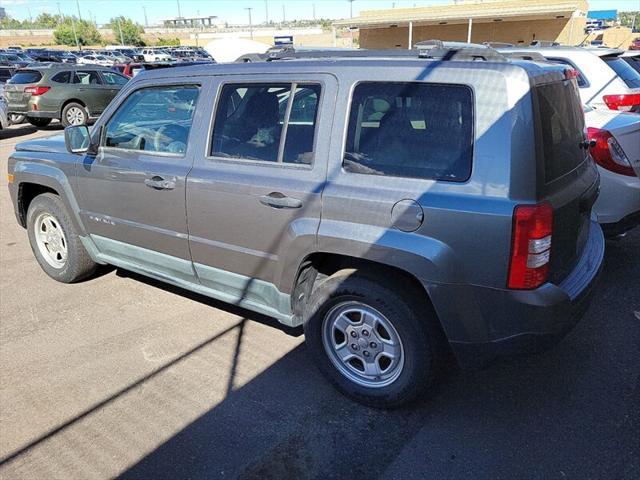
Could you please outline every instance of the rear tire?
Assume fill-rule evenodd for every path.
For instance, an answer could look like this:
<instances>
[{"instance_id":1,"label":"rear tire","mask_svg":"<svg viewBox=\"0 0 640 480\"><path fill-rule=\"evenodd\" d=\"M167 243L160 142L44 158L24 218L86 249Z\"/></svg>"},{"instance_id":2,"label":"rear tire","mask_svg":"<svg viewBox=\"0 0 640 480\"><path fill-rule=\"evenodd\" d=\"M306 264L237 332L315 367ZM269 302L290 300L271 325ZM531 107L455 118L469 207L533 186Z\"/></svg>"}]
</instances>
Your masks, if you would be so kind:
<instances>
[{"instance_id":1,"label":"rear tire","mask_svg":"<svg viewBox=\"0 0 640 480\"><path fill-rule=\"evenodd\" d=\"M86 125L89 117L88 113L85 107L78 103L74 102L70 102L63 108L62 112L61 121L64 127L82 125Z\"/></svg>"},{"instance_id":2,"label":"rear tire","mask_svg":"<svg viewBox=\"0 0 640 480\"><path fill-rule=\"evenodd\" d=\"M82 244L77 231L62 200L57 195L50 193L44 193L34 198L29 206L27 214L27 228L29 241L33 252L42 269L52 278L63 283L71 283L76 282L93 274L97 265L90 257Z\"/></svg>"},{"instance_id":3,"label":"rear tire","mask_svg":"<svg viewBox=\"0 0 640 480\"><path fill-rule=\"evenodd\" d=\"M52 119L48 118L27 117L27 121L32 125L38 128L42 128L47 126L51 123Z\"/></svg>"},{"instance_id":4,"label":"rear tire","mask_svg":"<svg viewBox=\"0 0 640 480\"><path fill-rule=\"evenodd\" d=\"M434 380L441 351L440 344L442 340L435 315L417 291L400 279L389 282L389 276L375 275L344 269L328 278L315 287L305 310L304 323L305 339L310 352L320 370L337 389L350 398L370 407L395 408L413 401L426 393Z\"/></svg>"}]
</instances>

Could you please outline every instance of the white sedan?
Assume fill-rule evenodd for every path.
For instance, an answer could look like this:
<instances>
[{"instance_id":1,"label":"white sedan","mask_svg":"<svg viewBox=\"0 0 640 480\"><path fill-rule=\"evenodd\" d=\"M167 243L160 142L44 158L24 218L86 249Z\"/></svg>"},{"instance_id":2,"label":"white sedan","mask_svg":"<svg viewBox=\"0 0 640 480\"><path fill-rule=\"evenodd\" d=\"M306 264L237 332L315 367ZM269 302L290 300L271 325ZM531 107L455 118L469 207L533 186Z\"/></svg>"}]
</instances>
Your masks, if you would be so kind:
<instances>
[{"instance_id":1,"label":"white sedan","mask_svg":"<svg viewBox=\"0 0 640 480\"><path fill-rule=\"evenodd\" d=\"M596 110L585 106L585 120L591 145L591 154L598 166L601 180L600 193L593 210L606 235L613 236L622 234L634 227L640 225L640 114L618 112L607 110Z\"/></svg>"},{"instance_id":2,"label":"white sedan","mask_svg":"<svg viewBox=\"0 0 640 480\"><path fill-rule=\"evenodd\" d=\"M110 67L114 64L114 60L102 55L85 55L87 56L80 57L77 61L78 64L86 64L106 66Z\"/></svg>"}]
</instances>

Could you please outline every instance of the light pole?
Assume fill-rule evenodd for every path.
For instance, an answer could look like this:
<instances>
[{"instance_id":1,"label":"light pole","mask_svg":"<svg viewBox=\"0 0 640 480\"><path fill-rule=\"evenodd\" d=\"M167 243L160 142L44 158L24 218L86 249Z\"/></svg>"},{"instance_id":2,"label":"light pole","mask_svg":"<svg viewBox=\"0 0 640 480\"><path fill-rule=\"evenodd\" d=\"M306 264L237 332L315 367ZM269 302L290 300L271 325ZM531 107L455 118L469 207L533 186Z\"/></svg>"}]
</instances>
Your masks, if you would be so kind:
<instances>
[{"instance_id":1,"label":"light pole","mask_svg":"<svg viewBox=\"0 0 640 480\"><path fill-rule=\"evenodd\" d=\"M148 27L148 22L146 8L145 6L141 7L143 8L144 17L145 21L145 27Z\"/></svg>"},{"instance_id":2,"label":"light pole","mask_svg":"<svg viewBox=\"0 0 640 480\"><path fill-rule=\"evenodd\" d=\"M122 46L124 46L123 34L122 31L120 23L120 18L117 18L116 20L119 31L121 43Z\"/></svg>"},{"instance_id":3,"label":"light pole","mask_svg":"<svg viewBox=\"0 0 640 480\"><path fill-rule=\"evenodd\" d=\"M175 0L177 1L178 15L178 22L180 22L181 17L182 19L180 5L180 0Z\"/></svg>"},{"instance_id":4,"label":"light pole","mask_svg":"<svg viewBox=\"0 0 640 480\"><path fill-rule=\"evenodd\" d=\"M283 23L287 22L286 21L286 17L285 6L283 3L282 7Z\"/></svg>"},{"instance_id":5,"label":"light pole","mask_svg":"<svg viewBox=\"0 0 640 480\"><path fill-rule=\"evenodd\" d=\"M350 4L350 18L353 18L353 4L354 0L348 0Z\"/></svg>"},{"instance_id":6,"label":"light pole","mask_svg":"<svg viewBox=\"0 0 640 480\"><path fill-rule=\"evenodd\" d=\"M252 15L251 13L253 8L251 7L247 7L245 8L248 12L249 18L249 22L250 38L253 39L253 34L252 19Z\"/></svg>"},{"instance_id":7,"label":"light pole","mask_svg":"<svg viewBox=\"0 0 640 480\"><path fill-rule=\"evenodd\" d=\"M77 35L75 23L75 19L72 15L71 17L72 23L72 27L76 44L77 47L79 52L81 50L80 47Z\"/></svg>"},{"instance_id":8,"label":"light pole","mask_svg":"<svg viewBox=\"0 0 640 480\"><path fill-rule=\"evenodd\" d=\"M312 5L312 13L313 19L315 22L316 18L316 12L315 8L316 6L314 2Z\"/></svg>"},{"instance_id":9,"label":"light pole","mask_svg":"<svg viewBox=\"0 0 640 480\"><path fill-rule=\"evenodd\" d=\"M265 0L265 7L266 23L268 26L269 22L269 13L268 4L268 0Z\"/></svg>"},{"instance_id":10,"label":"light pole","mask_svg":"<svg viewBox=\"0 0 640 480\"><path fill-rule=\"evenodd\" d=\"M82 18L79 4L79 0L76 0L77 9L79 18L79 20L82 20Z\"/></svg>"}]
</instances>

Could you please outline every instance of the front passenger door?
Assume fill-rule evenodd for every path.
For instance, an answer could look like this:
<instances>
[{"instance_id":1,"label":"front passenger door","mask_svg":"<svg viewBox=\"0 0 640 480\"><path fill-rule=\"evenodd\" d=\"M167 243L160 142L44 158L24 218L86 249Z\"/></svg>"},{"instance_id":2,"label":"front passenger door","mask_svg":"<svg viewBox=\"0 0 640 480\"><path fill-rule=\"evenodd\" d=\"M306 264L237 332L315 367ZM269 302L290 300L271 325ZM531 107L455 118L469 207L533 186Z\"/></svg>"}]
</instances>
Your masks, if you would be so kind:
<instances>
[{"instance_id":1,"label":"front passenger door","mask_svg":"<svg viewBox=\"0 0 640 480\"><path fill-rule=\"evenodd\" d=\"M95 116L100 113L105 109L109 102L104 100L105 94L101 83L103 83L98 71L89 69L85 70L79 68L75 73L73 81L77 98L82 101L89 111L91 116Z\"/></svg>"},{"instance_id":2,"label":"front passenger door","mask_svg":"<svg viewBox=\"0 0 640 480\"><path fill-rule=\"evenodd\" d=\"M152 83L143 82L141 87L129 93L107 121L96 124L96 131L102 130L101 146L96 157L86 156L78 171L78 183L82 203L81 216L93 240L109 262L122 267L152 273L175 280L195 281L188 244L185 200L185 180L193 162L193 148L189 140L195 133L203 128L195 114L201 87L198 83L158 85L157 80Z\"/></svg>"}]
</instances>

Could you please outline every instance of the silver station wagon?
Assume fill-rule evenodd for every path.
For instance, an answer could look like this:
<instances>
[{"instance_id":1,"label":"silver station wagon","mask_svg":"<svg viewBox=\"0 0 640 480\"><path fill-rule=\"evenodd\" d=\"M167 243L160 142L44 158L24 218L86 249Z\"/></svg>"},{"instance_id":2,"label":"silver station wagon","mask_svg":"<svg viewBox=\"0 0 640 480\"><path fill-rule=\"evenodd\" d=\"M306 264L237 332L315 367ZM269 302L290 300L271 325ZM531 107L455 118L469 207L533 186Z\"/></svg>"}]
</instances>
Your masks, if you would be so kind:
<instances>
[{"instance_id":1,"label":"silver station wagon","mask_svg":"<svg viewBox=\"0 0 640 480\"><path fill-rule=\"evenodd\" d=\"M372 52L359 58L315 58L144 71L127 84L92 127L72 126L63 135L20 143L8 161L9 187L18 222L27 229L34 255L45 272L58 281L71 283L91 276L98 264L109 264L145 275L273 317L290 326L304 326L308 350L326 376L342 393L370 406L395 407L425 395L449 350L464 369L482 366L496 358L546 348L568 331L584 313L603 258L604 244L601 228L590 218L600 181L587 142L575 77L561 66L507 59L494 52L434 47L428 56L408 53L401 57Z\"/></svg>"}]
</instances>

